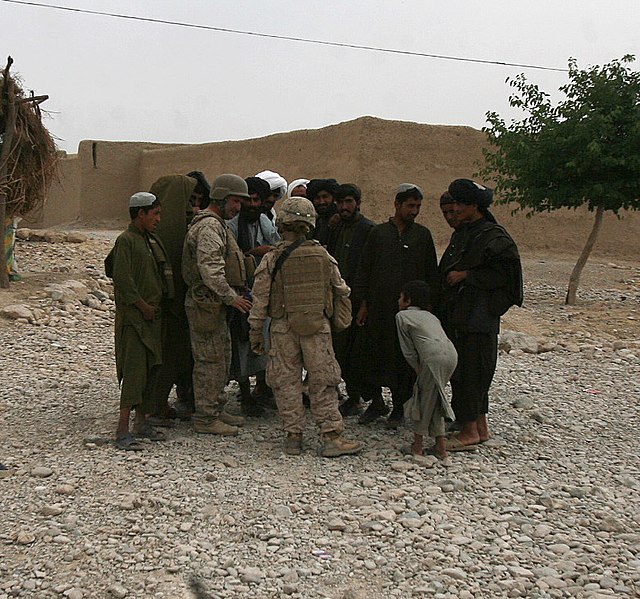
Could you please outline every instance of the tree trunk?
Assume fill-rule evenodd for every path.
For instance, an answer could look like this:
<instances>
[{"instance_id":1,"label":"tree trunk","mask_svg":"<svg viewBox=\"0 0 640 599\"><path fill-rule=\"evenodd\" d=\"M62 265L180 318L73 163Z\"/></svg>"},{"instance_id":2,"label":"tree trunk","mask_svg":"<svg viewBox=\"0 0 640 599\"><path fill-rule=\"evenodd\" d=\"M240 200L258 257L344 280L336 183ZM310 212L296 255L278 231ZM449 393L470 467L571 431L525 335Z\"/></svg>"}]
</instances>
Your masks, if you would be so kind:
<instances>
[{"instance_id":1,"label":"tree trunk","mask_svg":"<svg viewBox=\"0 0 640 599\"><path fill-rule=\"evenodd\" d=\"M590 234L578 260L571 273L567 293L565 300L565 305L575 305L578 286L583 269L588 259L597 239L603 220L604 208L598 207L596 210L594 223Z\"/></svg>"},{"instance_id":2,"label":"tree trunk","mask_svg":"<svg viewBox=\"0 0 640 599\"><path fill-rule=\"evenodd\" d=\"M5 225L6 213L7 195L5 186L8 176L8 160L12 148L16 122L15 102L13 81L9 73L13 60L9 55L3 74L4 80L4 98L0 99L3 105L3 110L5 117L5 129L0 150L0 227L2 232L2 236L0 240L0 288L6 289L9 288L9 280L4 242L6 231Z\"/></svg>"}]
</instances>

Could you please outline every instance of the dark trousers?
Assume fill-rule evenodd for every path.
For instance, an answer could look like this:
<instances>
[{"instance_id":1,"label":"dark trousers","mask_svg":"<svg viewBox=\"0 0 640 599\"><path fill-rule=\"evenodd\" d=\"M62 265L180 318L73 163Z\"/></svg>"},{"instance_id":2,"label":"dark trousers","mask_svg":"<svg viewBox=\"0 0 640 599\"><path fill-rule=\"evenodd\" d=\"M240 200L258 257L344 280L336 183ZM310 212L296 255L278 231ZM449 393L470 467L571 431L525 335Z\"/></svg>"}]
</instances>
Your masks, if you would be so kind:
<instances>
[{"instance_id":1,"label":"dark trousers","mask_svg":"<svg viewBox=\"0 0 640 599\"><path fill-rule=\"evenodd\" d=\"M451 379L452 395L452 407L456 416L456 420L463 423L474 421L481 415L488 413L488 392L496 369L498 340L496 334L488 333L465 333L451 335L451 339L454 344L458 354L458 362L457 367Z\"/></svg>"}]
</instances>

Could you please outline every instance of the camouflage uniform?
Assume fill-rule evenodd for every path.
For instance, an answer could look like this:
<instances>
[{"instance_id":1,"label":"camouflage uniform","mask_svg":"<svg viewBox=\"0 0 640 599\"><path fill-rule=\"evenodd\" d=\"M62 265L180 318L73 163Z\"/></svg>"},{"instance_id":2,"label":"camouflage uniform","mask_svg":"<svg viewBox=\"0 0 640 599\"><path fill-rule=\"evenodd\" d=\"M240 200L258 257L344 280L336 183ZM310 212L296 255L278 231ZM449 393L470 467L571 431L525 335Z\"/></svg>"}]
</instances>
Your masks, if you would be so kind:
<instances>
[{"instance_id":1,"label":"camouflage uniform","mask_svg":"<svg viewBox=\"0 0 640 599\"><path fill-rule=\"evenodd\" d=\"M335 358L332 346L330 323L327 316L330 312L334 295L348 295L350 291L340 274L336 261L316 241L306 241L285 262L272 283L272 274L276 260L290 241L279 242L274 251L265 255L256 271L253 292L254 300L249 319L251 330L252 347L262 344L263 324L267 317L271 316L269 360L267 366L267 383L272 387L283 423L284 430L288 433L302 433L305 426L305 412L302 400L302 368L306 369L309 374L309 392L312 413L322 433L340 433L345 429L338 407L337 387L341 379L339 366ZM309 277L309 281L300 283L302 272L287 278L287 270L294 257L304 252L305 248L309 248L315 259L321 261L326 276L320 277ZM288 284L300 286L298 295L317 309L305 312L300 309L297 314L292 314L289 305L284 309L277 297L285 299ZM305 326L315 318L314 333L308 334L297 325L303 321ZM322 309L325 303L330 307L328 311ZM301 292L306 283L308 293Z\"/></svg>"},{"instance_id":2,"label":"camouflage uniform","mask_svg":"<svg viewBox=\"0 0 640 599\"><path fill-rule=\"evenodd\" d=\"M233 287L241 287L241 281L244 277L244 259L223 219L206 209L195 216L185 239L182 263L182 275L189 288L185 300L185 307L189 323L192 351L194 359L193 381L195 401L194 423L205 425L219 418L225 403L224 388L228 378L231 359L231 344L227 318L227 308L238 295Z\"/></svg>"}]
</instances>

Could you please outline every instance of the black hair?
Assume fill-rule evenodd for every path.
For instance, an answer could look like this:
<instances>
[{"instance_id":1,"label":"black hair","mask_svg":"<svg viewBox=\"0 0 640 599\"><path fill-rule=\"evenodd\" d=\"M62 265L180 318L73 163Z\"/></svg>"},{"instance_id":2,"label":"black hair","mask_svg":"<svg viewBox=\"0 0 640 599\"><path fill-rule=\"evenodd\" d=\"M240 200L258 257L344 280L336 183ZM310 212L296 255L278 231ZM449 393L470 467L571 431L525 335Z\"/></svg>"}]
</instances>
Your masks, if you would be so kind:
<instances>
[{"instance_id":1,"label":"black hair","mask_svg":"<svg viewBox=\"0 0 640 599\"><path fill-rule=\"evenodd\" d=\"M154 208L161 205L160 199L156 199L152 204L148 206L144 206L130 207L129 212L131 220L135 220L138 214L141 210L145 213L147 213Z\"/></svg>"},{"instance_id":2,"label":"black hair","mask_svg":"<svg viewBox=\"0 0 640 599\"><path fill-rule=\"evenodd\" d=\"M403 285L401 292L405 299L410 301L411 306L415 306L425 310L430 310L432 306L431 299L431 290L429 285L425 281L419 280L412 280Z\"/></svg>"},{"instance_id":3,"label":"black hair","mask_svg":"<svg viewBox=\"0 0 640 599\"><path fill-rule=\"evenodd\" d=\"M335 200L344 199L349 196L353 197L356 201L356 203L360 203L361 199L361 192L360 188L356 185L352 183L345 183L339 185L336 190L334 196Z\"/></svg>"},{"instance_id":4,"label":"black hair","mask_svg":"<svg viewBox=\"0 0 640 599\"><path fill-rule=\"evenodd\" d=\"M415 187L399 193L395 197L395 201L400 204L404 203L407 200L411 198L421 201L423 200L423 195L420 190L416 187Z\"/></svg>"}]
</instances>

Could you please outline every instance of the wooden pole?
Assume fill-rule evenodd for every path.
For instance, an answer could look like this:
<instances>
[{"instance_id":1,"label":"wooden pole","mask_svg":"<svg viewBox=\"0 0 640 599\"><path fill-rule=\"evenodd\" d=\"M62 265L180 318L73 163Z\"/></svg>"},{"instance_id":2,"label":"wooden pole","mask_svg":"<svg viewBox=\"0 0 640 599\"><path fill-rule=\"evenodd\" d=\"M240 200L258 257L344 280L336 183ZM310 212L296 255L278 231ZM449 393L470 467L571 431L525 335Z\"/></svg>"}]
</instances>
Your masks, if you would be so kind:
<instances>
[{"instance_id":1,"label":"wooden pole","mask_svg":"<svg viewBox=\"0 0 640 599\"><path fill-rule=\"evenodd\" d=\"M8 161L12 148L16 125L16 117L14 85L9 72L14 59L8 56L6 66L3 72L4 82L2 98L0 99L5 117L5 127L2 145L0 151L0 223L2 230L2 238L0 242L0 288L5 289L9 288L9 280L4 242L6 232L5 223L6 215L8 171Z\"/></svg>"}]
</instances>

